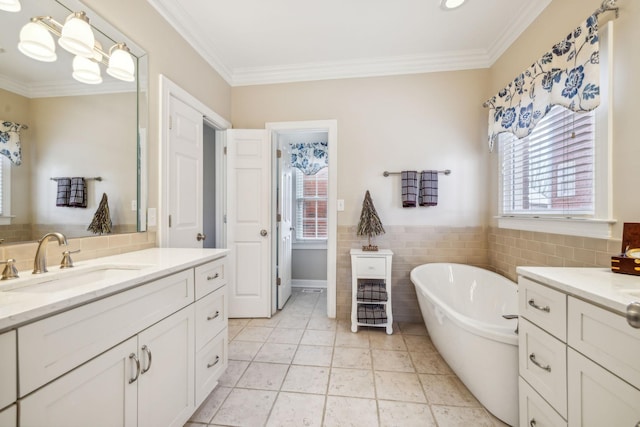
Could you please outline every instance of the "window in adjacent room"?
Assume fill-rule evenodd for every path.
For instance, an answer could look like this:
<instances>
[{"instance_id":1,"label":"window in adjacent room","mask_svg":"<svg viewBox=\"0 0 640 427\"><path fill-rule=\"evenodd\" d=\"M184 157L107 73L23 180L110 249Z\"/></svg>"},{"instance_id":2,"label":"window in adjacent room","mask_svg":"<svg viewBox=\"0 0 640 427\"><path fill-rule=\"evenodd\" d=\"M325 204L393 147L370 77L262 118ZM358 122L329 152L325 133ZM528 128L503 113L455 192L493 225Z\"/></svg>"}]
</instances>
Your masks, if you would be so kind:
<instances>
[{"instance_id":1,"label":"window in adjacent room","mask_svg":"<svg viewBox=\"0 0 640 427\"><path fill-rule=\"evenodd\" d=\"M10 171L11 165L10 160L4 156L0 156L0 225L5 225L10 224L10 217L11 213L10 206L10 193L11 183L10 185L11 175Z\"/></svg>"},{"instance_id":2,"label":"window in adjacent room","mask_svg":"<svg viewBox=\"0 0 640 427\"><path fill-rule=\"evenodd\" d=\"M296 214L295 237L296 241L326 241L328 236L328 231L327 227L328 215L327 205L328 199L328 168L325 167L313 175L305 175L298 169L294 169L295 177L296 207Z\"/></svg>"}]
</instances>

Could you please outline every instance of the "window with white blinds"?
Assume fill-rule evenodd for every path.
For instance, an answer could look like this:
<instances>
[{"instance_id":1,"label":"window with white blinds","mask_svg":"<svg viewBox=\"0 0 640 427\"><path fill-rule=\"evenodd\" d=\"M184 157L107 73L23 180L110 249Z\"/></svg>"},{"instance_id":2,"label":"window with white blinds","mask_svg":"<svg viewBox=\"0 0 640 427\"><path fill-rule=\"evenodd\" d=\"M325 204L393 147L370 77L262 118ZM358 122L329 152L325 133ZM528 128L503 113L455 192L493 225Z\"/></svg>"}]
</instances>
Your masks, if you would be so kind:
<instances>
[{"instance_id":1,"label":"window with white blinds","mask_svg":"<svg viewBox=\"0 0 640 427\"><path fill-rule=\"evenodd\" d=\"M502 215L554 216L569 217L593 217L595 213L595 112L583 113L575 113L561 106L553 106L549 112L538 124L529 136L518 140L513 134L507 133L500 134L499 149L502 177Z\"/></svg>"},{"instance_id":2,"label":"window with white blinds","mask_svg":"<svg viewBox=\"0 0 640 427\"><path fill-rule=\"evenodd\" d=\"M4 190L4 167L5 169L4 161L0 161L0 217L5 215Z\"/></svg>"},{"instance_id":3,"label":"window with white blinds","mask_svg":"<svg viewBox=\"0 0 640 427\"><path fill-rule=\"evenodd\" d=\"M295 173L296 209L296 225L295 230L296 236L296 241L303 241L316 240L314 241L326 240L328 236L328 212L327 208L328 196L328 168L324 168L313 175L305 175L299 169L294 169Z\"/></svg>"}]
</instances>

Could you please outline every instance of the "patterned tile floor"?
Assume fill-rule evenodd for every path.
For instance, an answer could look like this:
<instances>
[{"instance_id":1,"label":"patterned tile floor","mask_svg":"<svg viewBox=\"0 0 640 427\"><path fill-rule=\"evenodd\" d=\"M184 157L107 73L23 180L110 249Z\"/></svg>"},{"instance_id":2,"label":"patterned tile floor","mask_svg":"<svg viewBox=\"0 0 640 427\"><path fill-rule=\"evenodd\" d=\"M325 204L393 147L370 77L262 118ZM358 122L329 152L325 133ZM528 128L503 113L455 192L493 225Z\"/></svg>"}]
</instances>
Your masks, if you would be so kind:
<instances>
[{"instance_id":1,"label":"patterned tile floor","mask_svg":"<svg viewBox=\"0 0 640 427\"><path fill-rule=\"evenodd\" d=\"M386 335L384 328L362 328L356 333L350 332L350 322L326 318L326 293L314 293L295 289L285 308L270 319L229 319L229 366L216 388L184 427L223 426L324 426L328 427L349 426L448 427L453 426L504 427L505 425L486 411L459 380L436 351L423 324L396 324L393 335Z\"/></svg>"}]
</instances>

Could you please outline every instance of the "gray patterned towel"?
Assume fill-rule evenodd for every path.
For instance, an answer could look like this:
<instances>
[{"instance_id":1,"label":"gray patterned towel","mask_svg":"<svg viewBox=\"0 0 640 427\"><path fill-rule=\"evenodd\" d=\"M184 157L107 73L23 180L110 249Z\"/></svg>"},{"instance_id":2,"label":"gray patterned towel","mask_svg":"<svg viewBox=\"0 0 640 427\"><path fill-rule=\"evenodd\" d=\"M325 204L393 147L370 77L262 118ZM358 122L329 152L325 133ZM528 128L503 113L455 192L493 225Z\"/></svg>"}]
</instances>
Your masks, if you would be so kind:
<instances>
[{"instance_id":1,"label":"gray patterned towel","mask_svg":"<svg viewBox=\"0 0 640 427\"><path fill-rule=\"evenodd\" d=\"M69 206L69 202L71 186L71 178L57 178L57 187L56 206L62 207Z\"/></svg>"},{"instance_id":2,"label":"gray patterned towel","mask_svg":"<svg viewBox=\"0 0 640 427\"><path fill-rule=\"evenodd\" d=\"M402 191L402 200L403 208L410 207L416 207L418 192L418 175L417 171L401 171Z\"/></svg>"},{"instance_id":3,"label":"gray patterned towel","mask_svg":"<svg viewBox=\"0 0 640 427\"><path fill-rule=\"evenodd\" d=\"M358 285L357 298L359 301L374 302L386 302L388 299L388 295L384 283L368 282L364 282Z\"/></svg>"},{"instance_id":4,"label":"gray patterned towel","mask_svg":"<svg viewBox=\"0 0 640 427\"><path fill-rule=\"evenodd\" d=\"M70 191L69 202L68 206L74 207L87 208L87 193L86 189L85 180L83 177L73 177L70 181Z\"/></svg>"},{"instance_id":5,"label":"gray patterned towel","mask_svg":"<svg viewBox=\"0 0 640 427\"><path fill-rule=\"evenodd\" d=\"M360 304L358 307L358 311L357 315L359 323L374 324L382 324L387 322L387 316L386 311L384 305L364 304Z\"/></svg>"},{"instance_id":6,"label":"gray patterned towel","mask_svg":"<svg viewBox=\"0 0 640 427\"><path fill-rule=\"evenodd\" d=\"M438 203L438 172L433 170L428 170L426 171L422 171L420 180L419 203L420 206L436 206Z\"/></svg>"}]
</instances>

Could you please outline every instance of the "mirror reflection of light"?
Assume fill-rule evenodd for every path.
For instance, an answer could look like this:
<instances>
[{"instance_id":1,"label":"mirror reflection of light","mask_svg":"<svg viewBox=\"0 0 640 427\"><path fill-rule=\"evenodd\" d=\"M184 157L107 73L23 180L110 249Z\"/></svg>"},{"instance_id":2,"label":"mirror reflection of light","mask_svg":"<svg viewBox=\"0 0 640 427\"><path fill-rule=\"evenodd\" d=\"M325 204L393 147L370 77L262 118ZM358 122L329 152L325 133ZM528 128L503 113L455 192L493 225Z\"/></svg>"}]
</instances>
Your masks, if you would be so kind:
<instances>
[{"instance_id":1,"label":"mirror reflection of light","mask_svg":"<svg viewBox=\"0 0 640 427\"><path fill-rule=\"evenodd\" d=\"M478 285L477 281L474 279L470 287L469 288L469 301L472 302L474 301L474 295Z\"/></svg>"}]
</instances>

